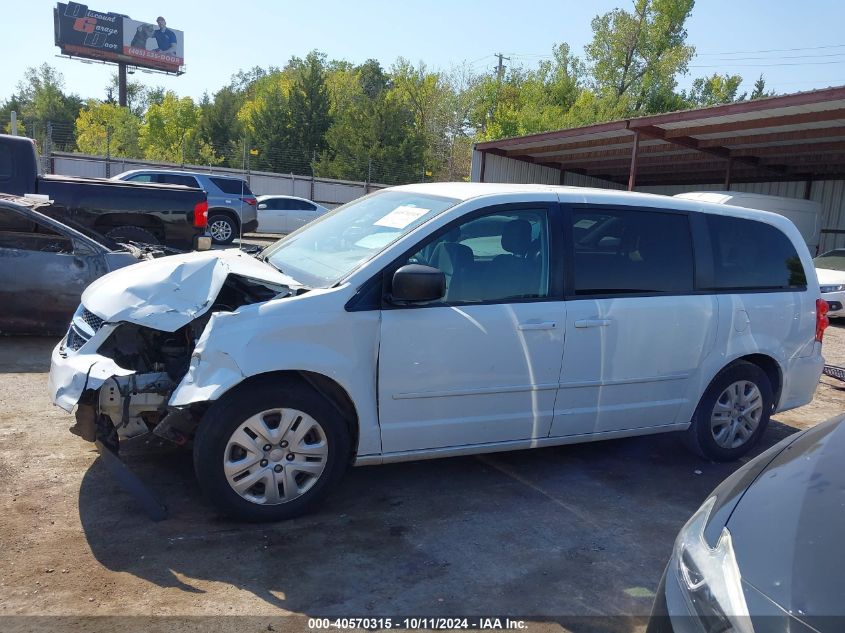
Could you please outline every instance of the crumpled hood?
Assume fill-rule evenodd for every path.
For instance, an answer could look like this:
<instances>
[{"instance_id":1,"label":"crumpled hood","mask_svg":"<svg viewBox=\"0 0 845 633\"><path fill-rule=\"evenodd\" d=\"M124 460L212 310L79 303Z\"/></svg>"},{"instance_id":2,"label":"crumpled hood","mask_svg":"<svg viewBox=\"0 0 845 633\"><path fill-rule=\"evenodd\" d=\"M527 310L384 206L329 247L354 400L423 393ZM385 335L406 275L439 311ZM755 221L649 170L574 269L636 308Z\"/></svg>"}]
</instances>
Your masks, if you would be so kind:
<instances>
[{"instance_id":1,"label":"crumpled hood","mask_svg":"<svg viewBox=\"0 0 845 633\"><path fill-rule=\"evenodd\" d=\"M82 294L82 303L87 309L108 322L129 322L164 331L175 331L209 310L229 274L233 274L258 281L286 287L298 286L294 280L271 266L235 249L217 250L218 251L192 252L146 261L114 271L94 281Z\"/></svg>"},{"instance_id":2,"label":"crumpled hood","mask_svg":"<svg viewBox=\"0 0 845 633\"><path fill-rule=\"evenodd\" d=\"M842 464L845 453L845 415L817 426L800 436L777 456L746 491L727 523L732 539L742 578L783 608L812 626L814 617L841 614L845 600L845 582L841 576L845 561L845 469Z\"/></svg>"},{"instance_id":3,"label":"crumpled hood","mask_svg":"<svg viewBox=\"0 0 845 633\"><path fill-rule=\"evenodd\" d=\"M820 285L836 285L845 284L845 272L836 270L817 268L816 271L818 280Z\"/></svg>"}]
</instances>

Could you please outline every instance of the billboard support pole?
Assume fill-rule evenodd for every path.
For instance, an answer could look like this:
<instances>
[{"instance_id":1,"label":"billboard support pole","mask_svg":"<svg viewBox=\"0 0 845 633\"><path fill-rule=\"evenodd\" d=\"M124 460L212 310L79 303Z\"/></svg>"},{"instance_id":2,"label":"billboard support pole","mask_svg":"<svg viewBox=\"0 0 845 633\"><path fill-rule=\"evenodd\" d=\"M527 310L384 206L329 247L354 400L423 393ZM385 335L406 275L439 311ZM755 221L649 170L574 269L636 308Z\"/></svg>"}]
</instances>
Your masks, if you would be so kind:
<instances>
[{"instance_id":1,"label":"billboard support pole","mask_svg":"<svg viewBox=\"0 0 845 633\"><path fill-rule=\"evenodd\" d=\"M118 94L119 92L118 101L120 107L127 107L127 64L121 61L118 65Z\"/></svg>"}]
</instances>

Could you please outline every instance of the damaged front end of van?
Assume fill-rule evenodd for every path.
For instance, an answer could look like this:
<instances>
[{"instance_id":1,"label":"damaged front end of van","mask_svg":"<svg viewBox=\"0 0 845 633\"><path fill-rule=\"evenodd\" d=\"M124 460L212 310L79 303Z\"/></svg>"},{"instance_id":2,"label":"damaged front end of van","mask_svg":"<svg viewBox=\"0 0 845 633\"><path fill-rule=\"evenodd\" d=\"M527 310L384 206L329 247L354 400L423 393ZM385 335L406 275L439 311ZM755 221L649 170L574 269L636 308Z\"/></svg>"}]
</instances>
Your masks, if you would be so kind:
<instances>
[{"instance_id":1,"label":"damaged front end of van","mask_svg":"<svg viewBox=\"0 0 845 633\"><path fill-rule=\"evenodd\" d=\"M225 351L213 352L219 380L205 380L201 388L193 379L208 341L221 319L236 319L246 310L254 310L272 300L293 297L306 290L269 264L235 249L171 256L119 270L96 281L85 292L64 339L53 349L48 391L55 405L75 414L76 422L70 431L88 441L98 441L116 453L121 442L152 434L180 445L189 443L207 402L213 398L216 388L242 380L243 372Z\"/></svg>"}]
</instances>

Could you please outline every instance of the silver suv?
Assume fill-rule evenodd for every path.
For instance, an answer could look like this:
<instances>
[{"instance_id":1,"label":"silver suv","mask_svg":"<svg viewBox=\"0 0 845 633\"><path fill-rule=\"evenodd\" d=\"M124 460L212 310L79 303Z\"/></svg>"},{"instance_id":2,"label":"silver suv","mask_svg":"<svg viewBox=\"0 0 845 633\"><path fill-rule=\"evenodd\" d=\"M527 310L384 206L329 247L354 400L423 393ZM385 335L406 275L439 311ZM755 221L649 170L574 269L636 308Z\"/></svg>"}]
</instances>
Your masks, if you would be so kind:
<instances>
[{"instance_id":1,"label":"silver suv","mask_svg":"<svg viewBox=\"0 0 845 633\"><path fill-rule=\"evenodd\" d=\"M205 174L188 171L148 169L144 170L130 170L114 176L111 180L117 180L181 185L205 190L207 194L208 204L208 231L214 243L223 245L230 244L234 238L241 234L255 231L258 225L256 209L257 200L246 182L239 178L214 174Z\"/></svg>"}]
</instances>

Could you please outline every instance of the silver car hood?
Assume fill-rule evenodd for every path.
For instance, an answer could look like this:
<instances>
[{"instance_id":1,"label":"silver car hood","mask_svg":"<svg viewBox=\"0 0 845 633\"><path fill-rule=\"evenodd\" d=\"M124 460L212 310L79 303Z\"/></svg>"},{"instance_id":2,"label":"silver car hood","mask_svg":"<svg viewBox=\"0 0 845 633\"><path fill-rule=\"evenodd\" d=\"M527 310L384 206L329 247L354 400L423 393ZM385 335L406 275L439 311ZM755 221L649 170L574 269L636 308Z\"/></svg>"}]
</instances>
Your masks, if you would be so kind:
<instances>
[{"instance_id":1,"label":"silver car hood","mask_svg":"<svg viewBox=\"0 0 845 633\"><path fill-rule=\"evenodd\" d=\"M277 286L281 292L298 284L291 278L265 263L236 249L185 253L142 262L116 270L94 281L82 294L82 303L85 308L107 322L129 322L163 331L174 331L200 316L210 308L228 276L232 274Z\"/></svg>"}]
</instances>

